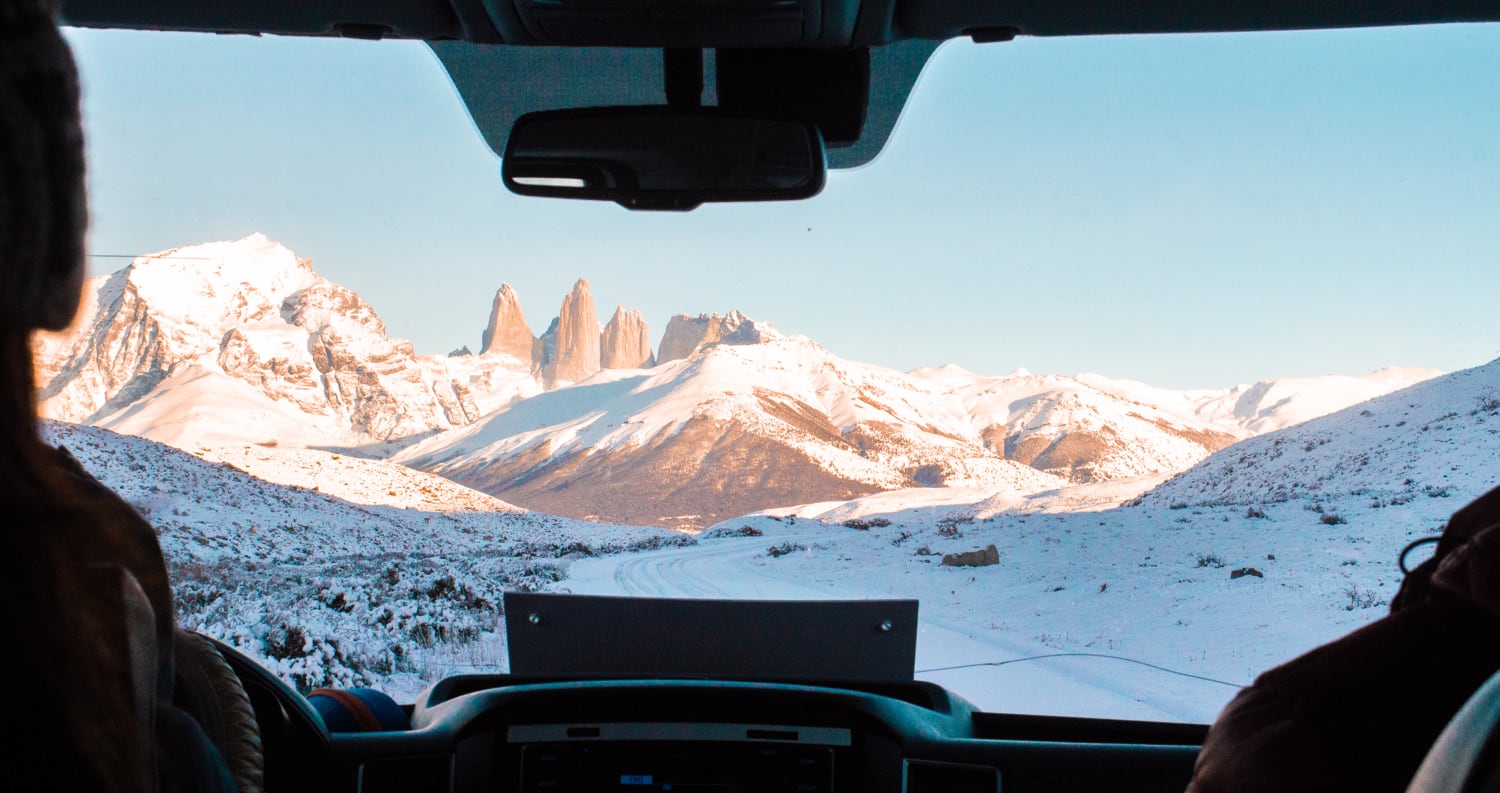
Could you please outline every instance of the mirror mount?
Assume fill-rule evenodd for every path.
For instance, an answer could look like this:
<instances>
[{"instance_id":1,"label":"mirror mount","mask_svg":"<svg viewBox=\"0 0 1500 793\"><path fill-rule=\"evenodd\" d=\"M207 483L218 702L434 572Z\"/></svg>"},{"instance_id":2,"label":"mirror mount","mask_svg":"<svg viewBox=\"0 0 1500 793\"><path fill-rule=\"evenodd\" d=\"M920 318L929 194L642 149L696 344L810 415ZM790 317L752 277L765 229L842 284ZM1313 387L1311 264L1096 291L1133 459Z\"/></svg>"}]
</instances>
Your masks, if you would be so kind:
<instances>
[{"instance_id":1,"label":"mirror mount","mask_svg":"<svg viewBox=\"0 0 1500 793\"><path fill-rule=\"evenodd\" d=\"M701 107L704 84L703 50L695 48L668 48L663 50L663 79L668 107L693 108Z\"/></svg>"}]
</instances>

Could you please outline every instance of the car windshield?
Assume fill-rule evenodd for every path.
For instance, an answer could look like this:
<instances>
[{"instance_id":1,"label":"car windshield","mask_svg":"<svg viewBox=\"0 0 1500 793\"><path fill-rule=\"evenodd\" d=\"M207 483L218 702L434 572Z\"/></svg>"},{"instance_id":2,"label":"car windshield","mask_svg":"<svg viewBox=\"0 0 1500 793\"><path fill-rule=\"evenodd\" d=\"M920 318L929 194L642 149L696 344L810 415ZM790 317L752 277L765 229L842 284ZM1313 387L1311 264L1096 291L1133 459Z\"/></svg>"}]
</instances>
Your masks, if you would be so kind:
<instances>
[{"instance_id":1,"label":"car windshield","mask_svg":"<svg viewBox=\"0 0 1500 793\"><path fill-rule=\"evenodd\" d=\"M515 197L442 63L425 43L68 30L83 75L92 222L86 306L72 329L36 339L44 430L156 525L172 572L179 623L233 644L299 688L375 686L406 702L444 675L507 668L501 594L511 590L710 599L918 599L917 674L991 711L1204 722L1259 672L1383 615L1401 580L1397 554L1500 479L1500 343L1492 296L1500 241L1499 25L1446 25L1368 30L946 42L930 58L880 156L861 168L831 171L822 194L805 201L707 205L692 212L631 212L611 203Z\"/></svg>"}]
</instances>

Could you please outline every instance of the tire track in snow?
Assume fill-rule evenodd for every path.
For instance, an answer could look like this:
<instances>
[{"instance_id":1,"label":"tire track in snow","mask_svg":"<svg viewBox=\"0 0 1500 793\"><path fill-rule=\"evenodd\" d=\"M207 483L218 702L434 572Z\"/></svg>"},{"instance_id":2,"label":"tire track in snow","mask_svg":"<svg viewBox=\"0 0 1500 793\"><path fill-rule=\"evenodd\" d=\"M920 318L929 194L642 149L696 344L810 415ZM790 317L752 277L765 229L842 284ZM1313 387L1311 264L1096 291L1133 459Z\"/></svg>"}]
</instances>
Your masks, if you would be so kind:
<instances>
[{"instance_id":1,"label":"tire track in snow","mask_svg":"<svg viewBox=\"0 0 1500 793\"><path fill-rule=\"evenodd\" d=\"M996 667L980 667L923 674L920 678L943 684L984 710L1195 722L1212 718L1180 700L1181 681L1163 679L1163 673L1129 668L1113 659L1055 659ZM777 599L820 600L852 597L831 588L813 588L803 582L778 576L753 563L766 554L765 538L732 538L706 541L695 546L584 559L572 563L560 588L579 594L714 599ZM1016 659L1056 651L1051 648L998 635L976 636L973 629L924 617L919 619L916 668ZM819 533L802 541L827 547L860 540Z\"/></svg>"}]
</instances>

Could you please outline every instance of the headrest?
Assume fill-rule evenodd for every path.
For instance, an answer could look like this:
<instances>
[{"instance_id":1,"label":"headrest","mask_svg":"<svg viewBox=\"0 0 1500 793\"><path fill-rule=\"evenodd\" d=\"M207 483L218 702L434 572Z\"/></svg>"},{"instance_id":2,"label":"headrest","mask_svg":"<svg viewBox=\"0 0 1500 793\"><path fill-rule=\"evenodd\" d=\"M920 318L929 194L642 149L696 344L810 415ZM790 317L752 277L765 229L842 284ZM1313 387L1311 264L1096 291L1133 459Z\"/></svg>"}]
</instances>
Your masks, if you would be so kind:
<instances>
[{"instance_id":1,"label":"headrest","mask_svg":"<svg viewBox=\"0 0 1500 793\"><path fill-rule=\"evenodd\" d=\"M1500 673L1496 673L1472 695L1465 705L1452 719L1429 751L1407 789L1407 793L1465 793L1495 790L1500 778L1500 695Z\"/></svg>"}]
</instances>

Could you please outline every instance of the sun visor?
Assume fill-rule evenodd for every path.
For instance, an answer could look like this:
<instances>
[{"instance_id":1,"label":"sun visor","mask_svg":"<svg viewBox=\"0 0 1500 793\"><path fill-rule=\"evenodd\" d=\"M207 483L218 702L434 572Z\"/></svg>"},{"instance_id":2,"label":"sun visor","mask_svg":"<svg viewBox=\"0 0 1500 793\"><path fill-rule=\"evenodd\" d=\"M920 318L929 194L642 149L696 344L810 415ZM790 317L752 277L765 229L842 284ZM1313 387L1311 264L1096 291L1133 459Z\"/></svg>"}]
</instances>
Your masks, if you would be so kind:
<instances>
[{"instance_id":1,"label":"sun visor","mask_svg":"<svg viewBox=\"0 0 1500 793\"><path fill-rule=\"evenodd\" d=\"M529 112L600 107L657 105L666 103L662 50L648 48L496 46L449 41L428 43L449 74L482 137L498 157L506 150L509 133L517 118ZM913 40L869 48L869 97L857 138L832 140L827 150L828 168L847 169L866 164L879 154L895 125L916 80L938 43L933 41ZM704 106L719 106L716 54L711 49L704 61ZM751 101L738 92L726 98L732 106Z\"/></svg>"}]
</instances>

